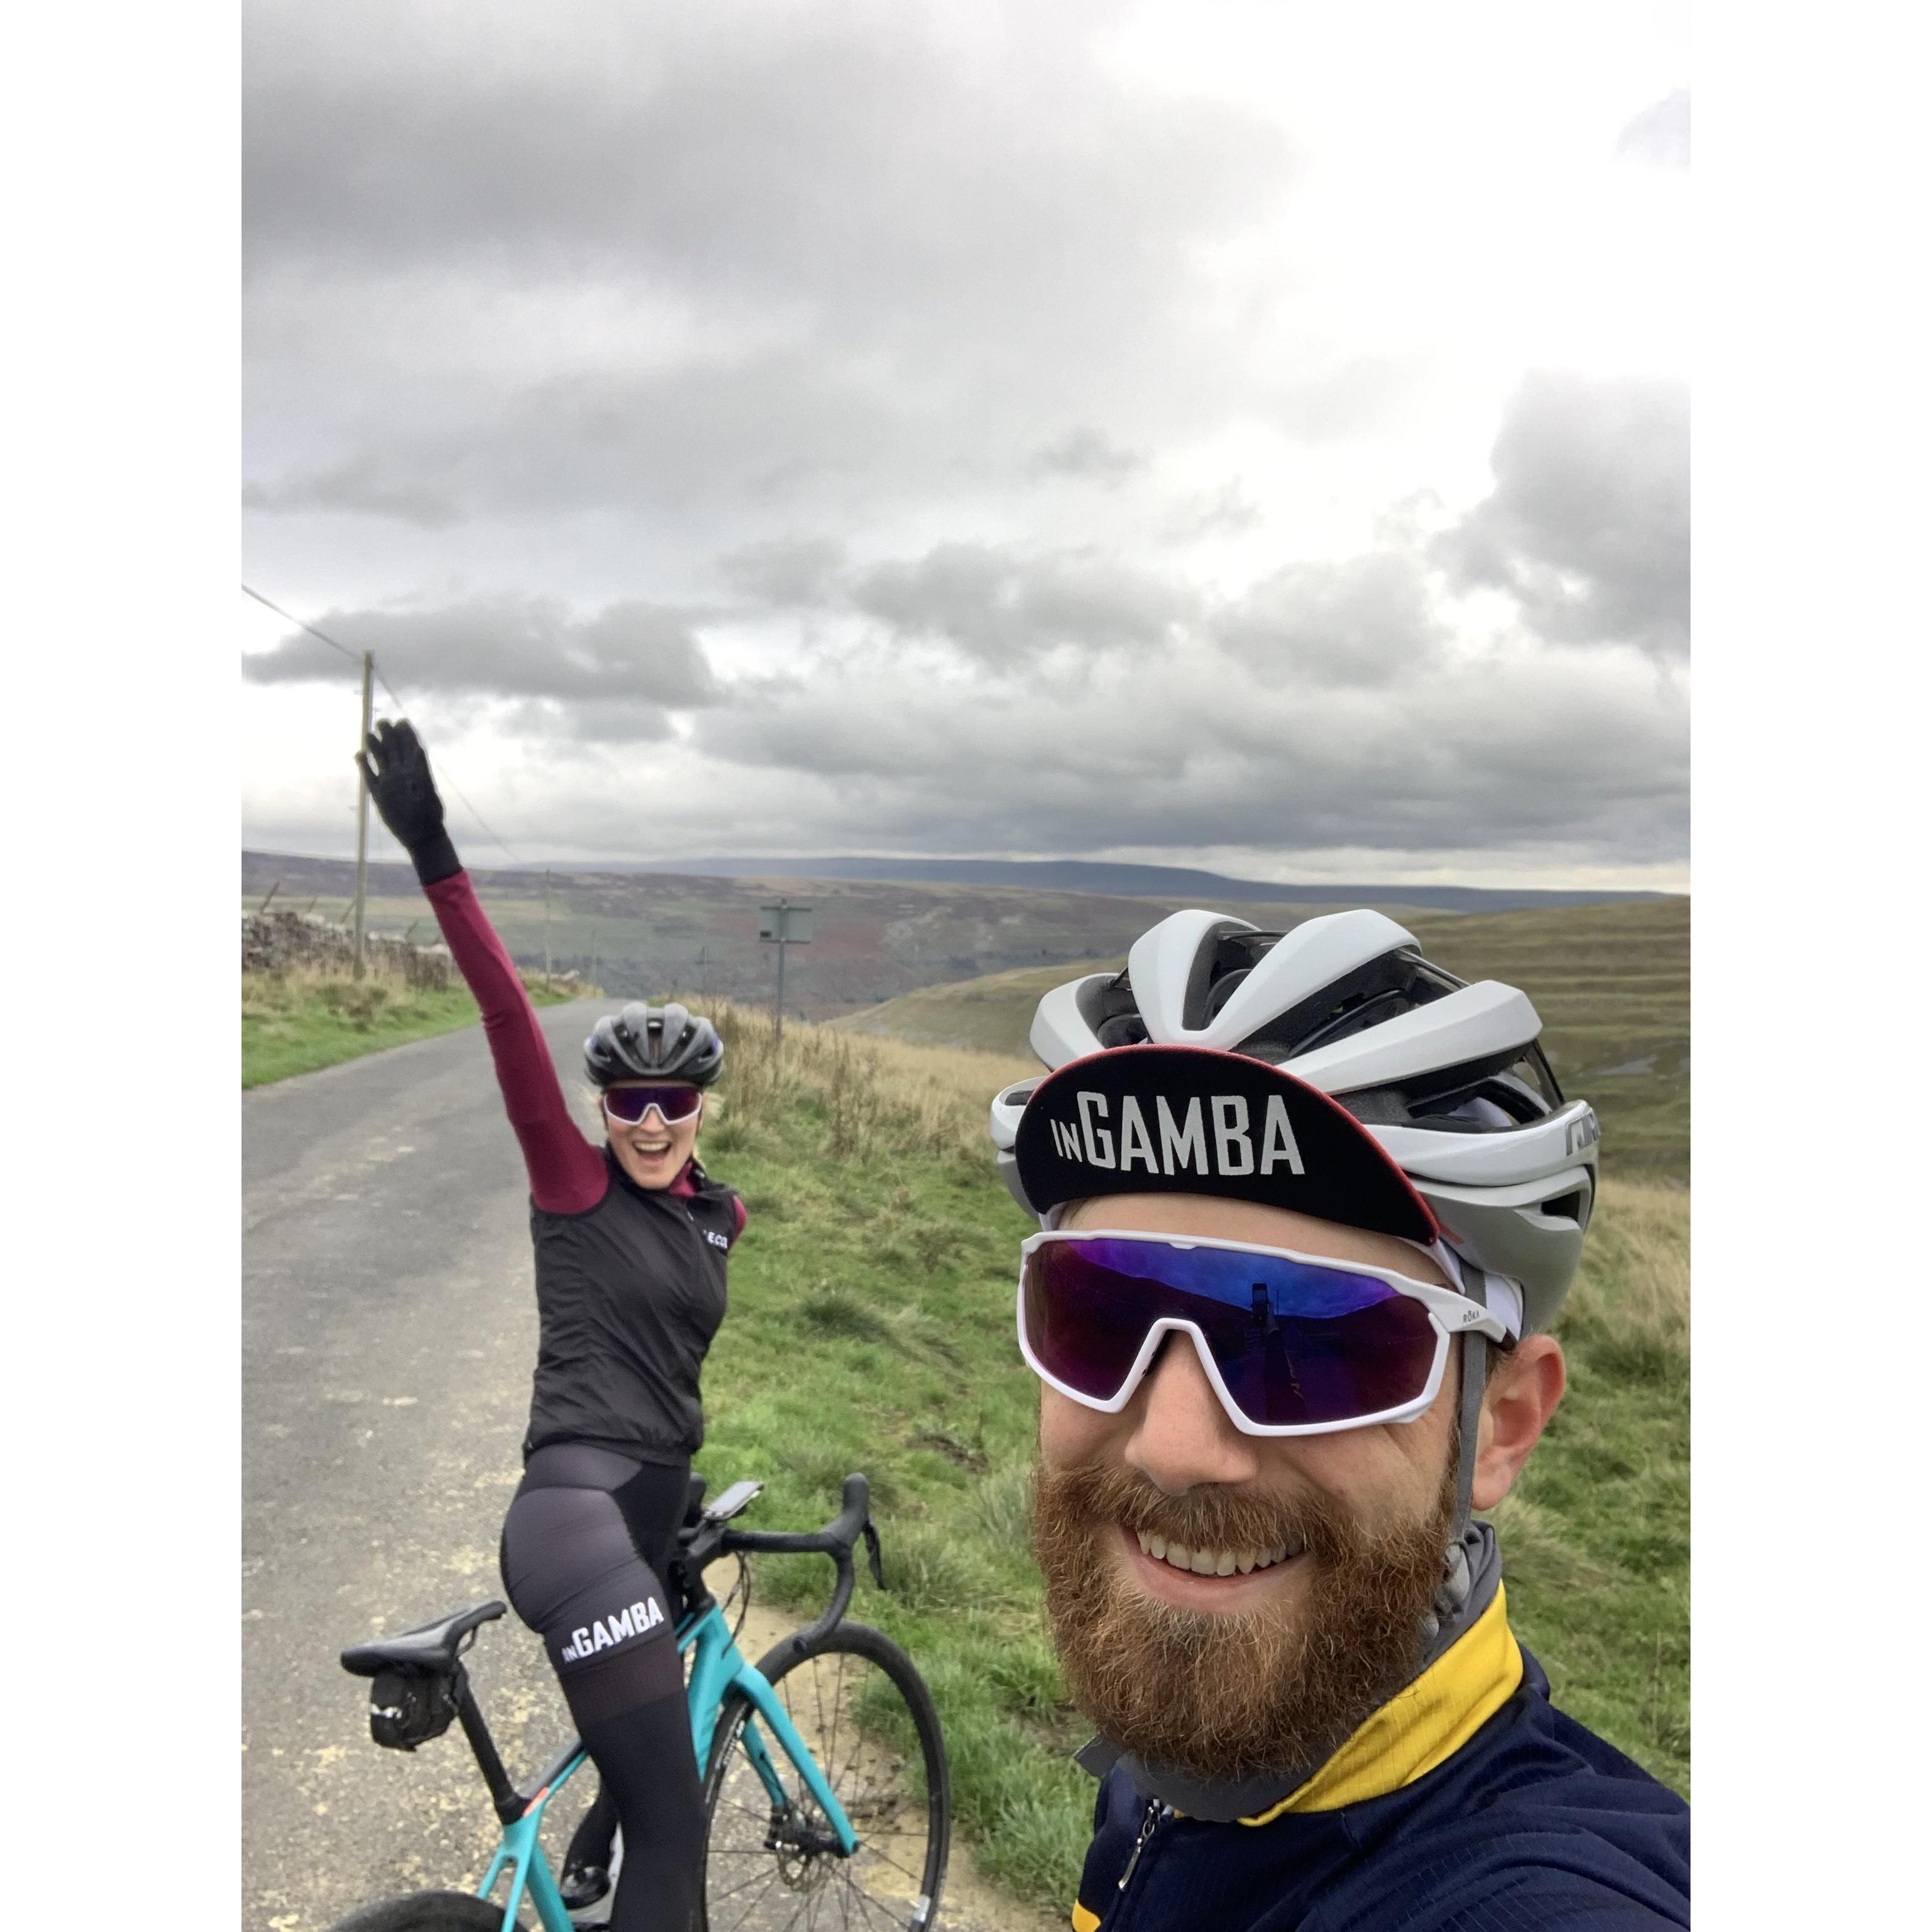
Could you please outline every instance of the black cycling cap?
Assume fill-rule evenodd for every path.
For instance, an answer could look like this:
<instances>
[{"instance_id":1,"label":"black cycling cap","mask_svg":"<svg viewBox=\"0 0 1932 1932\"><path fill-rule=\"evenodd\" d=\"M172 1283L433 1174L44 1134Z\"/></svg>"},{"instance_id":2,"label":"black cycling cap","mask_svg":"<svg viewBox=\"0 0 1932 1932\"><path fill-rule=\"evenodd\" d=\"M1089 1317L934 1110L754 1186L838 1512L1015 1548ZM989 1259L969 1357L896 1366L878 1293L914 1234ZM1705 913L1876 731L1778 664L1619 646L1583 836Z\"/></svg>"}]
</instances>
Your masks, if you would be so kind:
<instances>
[{"instance_id":1,"label":"black cycling cap","mask_svg":"<svg viewBox=\"0 0 1932 1932\"><path fill-rule=\"evenodd\" d=\"M1042 1215L1069 1201L1118 1192L1186 1192L1245 1199L1426 1244L1438 1238L1436 1219L1396 1164L1353 1115L1320 1090L1268 1064L1240 1054L1193 1048L1148 1045L1114 1048L1069 1062L1040 1082L1020 1116L1013 1151L1018 1178L1033 1210Z\"/></svg>"}]
</instances>

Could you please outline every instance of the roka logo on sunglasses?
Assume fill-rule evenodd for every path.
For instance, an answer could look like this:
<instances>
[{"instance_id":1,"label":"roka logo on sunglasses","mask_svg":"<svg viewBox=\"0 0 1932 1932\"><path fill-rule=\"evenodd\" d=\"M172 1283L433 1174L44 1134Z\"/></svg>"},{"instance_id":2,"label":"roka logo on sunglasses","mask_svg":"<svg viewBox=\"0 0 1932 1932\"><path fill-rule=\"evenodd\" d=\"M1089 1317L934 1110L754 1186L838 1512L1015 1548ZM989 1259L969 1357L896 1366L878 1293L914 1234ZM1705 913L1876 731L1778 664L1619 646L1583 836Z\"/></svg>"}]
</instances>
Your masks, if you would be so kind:
<instances>
[{"instance_id":1,"label":"roka logo on sunglasses","mask_svg":"<svg viewBox=\"0 0 1932 1932\"><path fill-rule=\"evenodd\" d=\"M1120 1097L1118 1124L1111 1122L1108 1096L1084 1089L1076 1093L1076 1121L1048 1118L1056 1151L1064 1158L1097 1168L1126 1172L1143 1162L1148 1174L1197 1173L1203 1178L1268 1174L1280 1164L1298 1177L1306 1172L1284 1100L1277 1094L1267 1096L1258 1154L1251 1136L1250 1101L1241 1095L1214 1095L1209 1098L1211 1129L1198 1096L1190 1099L1178 1123L1165 1096L1154 1096L1155 1131L1151 1132L1138 1100L1130 1094Z\"/></svg>"}]
</instances>

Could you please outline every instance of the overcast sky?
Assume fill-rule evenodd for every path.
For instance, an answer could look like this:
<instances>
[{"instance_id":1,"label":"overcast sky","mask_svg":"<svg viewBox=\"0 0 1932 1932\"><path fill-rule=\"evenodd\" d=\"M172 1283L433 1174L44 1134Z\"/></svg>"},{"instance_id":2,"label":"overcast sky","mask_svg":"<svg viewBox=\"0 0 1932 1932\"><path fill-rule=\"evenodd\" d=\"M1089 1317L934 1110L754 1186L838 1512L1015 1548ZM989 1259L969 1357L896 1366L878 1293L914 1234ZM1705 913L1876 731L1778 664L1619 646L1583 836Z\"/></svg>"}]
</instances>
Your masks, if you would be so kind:
<instances>
[{"instance_id":1,"label":"overcast sky","mask_svg":"<svg viewBox=\"0 0 1932 1932\"><path fill-rule=\"evenodd\" d=\"M247 50L247 581L377 663L468 801L522 859L856 852L1137 858L1287 879L1680 886L1688 883L1689 99L1682 7L1149 4L782 0L256 4ZM323 854L353 849L354 667L238 594L244 676L244 838L253 846ZM508 862L454 797L452 831L475 863Z\"/></svg>"}]
</instances>

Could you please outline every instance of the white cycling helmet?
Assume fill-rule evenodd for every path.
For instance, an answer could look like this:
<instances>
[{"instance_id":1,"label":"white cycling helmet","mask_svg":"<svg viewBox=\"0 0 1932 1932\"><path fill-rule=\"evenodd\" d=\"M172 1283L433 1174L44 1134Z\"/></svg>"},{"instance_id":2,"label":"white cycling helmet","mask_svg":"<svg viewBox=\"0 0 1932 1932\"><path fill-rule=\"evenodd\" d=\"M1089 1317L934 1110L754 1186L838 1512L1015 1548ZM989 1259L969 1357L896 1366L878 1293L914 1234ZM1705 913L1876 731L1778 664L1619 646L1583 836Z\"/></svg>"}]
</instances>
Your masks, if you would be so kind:
<instances>
[{"instance_id":1,"label":"white cycling helmet","mask_svg":"<svg viewBox=\"0 0 1932 1932\"><path fill-rule=\"evenodd\" d=\"M1204 1048L1263 1060L1332 1097L1364 1125L1435 1214L1448 1246L1466 1262L1518 1284L1524 1334L1548 1328L1574 1277L1597 1190L1598 1123L1587 1101L1566 1102L1538 1045L1539 1016L1521 991L1490 980L1468 985L1424 959L1414 936L1382 914L1358 909L1312 918L1286 933L1262 931L1242 919L1196 910L1174 913L1134 943L1124 974L1090 975L1052 989L1040 1002L1030 1036L1034 1051L1050 1070L1106 1049L1145 1043ZM992 1132L1003 1178L1017 1201L1030 1212L1012 1153L1021 1116L1039 1081L1030 1079L1006 1088L992 1102Z\"/></svg>"}]
</instances>

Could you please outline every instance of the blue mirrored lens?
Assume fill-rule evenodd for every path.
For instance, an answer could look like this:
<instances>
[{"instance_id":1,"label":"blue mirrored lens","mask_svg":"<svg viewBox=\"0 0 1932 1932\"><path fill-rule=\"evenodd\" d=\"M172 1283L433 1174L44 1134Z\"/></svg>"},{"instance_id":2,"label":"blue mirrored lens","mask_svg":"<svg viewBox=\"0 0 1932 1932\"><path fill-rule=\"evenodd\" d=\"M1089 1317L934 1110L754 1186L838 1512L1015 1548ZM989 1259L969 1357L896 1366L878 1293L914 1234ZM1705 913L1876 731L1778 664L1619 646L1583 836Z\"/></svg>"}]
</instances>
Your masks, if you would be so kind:
<instances>
[{"instance_id":1,"label":"blue mirrored lens","mask_svg":"<svg viewBox=\"0 0 1932 1932\"><path fill-rule=\"evenodd\" d=\"M1424 1304L1374 1277L1253 1252L1093 1238L1047 1243L1028 1258L1023 1308L1029 1346L1055 1378L1098 1400L1117 1396L1152 1324L1162 1319L1188 1320L1199 1327L1236 1406L1251 1422L1274 1427L1346 1421L1402 1406L1423 1393L1435 1359L1438 1338Z\"/></svg>"}]
</instances>

